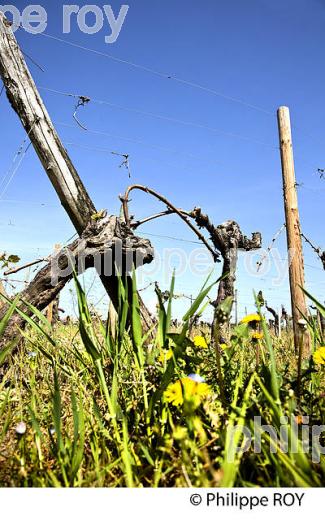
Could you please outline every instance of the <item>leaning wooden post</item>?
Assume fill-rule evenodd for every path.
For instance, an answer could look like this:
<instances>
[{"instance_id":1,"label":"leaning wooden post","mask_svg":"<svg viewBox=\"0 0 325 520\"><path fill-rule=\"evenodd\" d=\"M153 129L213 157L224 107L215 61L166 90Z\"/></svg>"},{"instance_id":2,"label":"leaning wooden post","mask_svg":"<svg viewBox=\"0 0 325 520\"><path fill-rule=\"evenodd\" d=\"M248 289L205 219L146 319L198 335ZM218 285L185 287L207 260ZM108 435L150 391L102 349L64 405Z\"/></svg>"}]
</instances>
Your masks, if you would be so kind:
<instances>
[{"instance_id":1,"label":"leaning wooden post","mask_svg":"<svg viewBox=\"0 0 325 520\"><path fill-rule=\"evenodd\" d=\"M290 117L290 115L288 107L280 107L278 110L278 122L282 169L283 181L284 203L286 222L287 244L288 250L290 286L293 323L295 352L298 353L300 349L302 329L299 325L299 322L302 318L302 314L307 315L307 310L305 296L301 288L304 287L304 264L302 246L301 233L295 175ZM304 333L303 344L303 349L306 356L310 353L310 339L307 333Z\"/></svg>"},{"instance_id":2,"label":"leaning wooden post","mask_svg":"<svg viewBox=\"0 0 325 520\"><path fill-rule=\"evenodd\" d=\"M85 230L96 210L93 203L57 133L27 66L23 55L11 28L11 24L0 10L0 76L3 81L9 101L20 119L47 174L62 204L79 235ZM102 282L111 300L116 308L118 300L118 281L115 275L108 276L99 273ZM139 295L141 314L146 328L149 329L153 325L152 318Z\"/></svg>"}]
</instances>

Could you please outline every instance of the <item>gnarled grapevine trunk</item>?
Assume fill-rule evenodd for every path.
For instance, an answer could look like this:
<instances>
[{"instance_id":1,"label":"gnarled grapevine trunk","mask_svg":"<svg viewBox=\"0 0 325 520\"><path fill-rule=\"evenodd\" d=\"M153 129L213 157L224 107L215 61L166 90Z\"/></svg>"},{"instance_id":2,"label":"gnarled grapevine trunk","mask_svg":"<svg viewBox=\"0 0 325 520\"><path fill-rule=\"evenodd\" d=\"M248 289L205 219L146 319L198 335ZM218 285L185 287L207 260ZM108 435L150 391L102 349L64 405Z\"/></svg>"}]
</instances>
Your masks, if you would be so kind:
<instances>
[{"instance_id":1,"label":"gnarled grapevine trunk","mask_svg":"<svg viewBox=\"0 0 325 520\"><path fill-rule=\"evenodd\" d=\"M58 295L63 288L73 277L73 269L80 274L90 267L97 267L97 270L114 271L115 264L122 273L127 269L131 269L133 264L137 267L152 261L153 257L153 250L149 241L135 236L129 228L116 216L107 216L96 222L92 222L85 230L80 237L57 253L53 254L46 266L38 272L34 279L20 295L20 306L25 313L29 315L34 314L23 302L27 302L40 310L45 309ZM18 327L22 327L25 319L16 312L11 319L0 342L0 349L16 334ZM0 310L0 320L7 311L8 305L4 305Z\"/></svg>"},{"instance_id":2,"label":"gnarled grapevine trunk","mask_svg":"<svg viewBox=\"0 0 325 520\"><path fill-rule=\"evenodd\" d=\"M214 303L215 309L228 297L234 299L235 284L238 255L238 250L250 251L260 248L262 243L262 238L260 232L254 232L251 239L247 238L241 231L239 226L235 221L229 220L217 226L214 226L207 215L203 214L200 208L195 208L190 214L195 220L200 228L204 228L209 232L211 240L218 251L220 251L223 261L222 275L225 277L219 283L217 299ZM222 341L227 331L228 321L218 328L219 336L218 341ZM216 328L217 314L215 311L212 328L213 332Z\"/></svg>"}]
</instances>

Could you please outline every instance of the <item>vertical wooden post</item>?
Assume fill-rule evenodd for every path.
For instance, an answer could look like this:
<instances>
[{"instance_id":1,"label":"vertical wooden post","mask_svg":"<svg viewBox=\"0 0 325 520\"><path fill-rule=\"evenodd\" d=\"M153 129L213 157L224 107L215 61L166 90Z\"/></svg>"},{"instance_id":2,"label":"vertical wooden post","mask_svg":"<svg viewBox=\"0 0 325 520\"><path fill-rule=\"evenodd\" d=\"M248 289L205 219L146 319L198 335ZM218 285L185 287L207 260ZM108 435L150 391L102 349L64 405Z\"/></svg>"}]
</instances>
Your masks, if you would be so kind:
<instances>
[{"instance_id":1,"label":"vertical wooden post","mask_svg":"<svg viewBox=\"0 0 325 520\"><path fill-rule=\"evenodd\" d=\"M302 318L302 314L307 315L305 296L301 288L304 286L304 265L297 195L295 175L290 116L288 107L280 107L278 110L278 122L282 169L283 181L284 203L286 223L287 242L289 265L289 273L291 297L295 351L299 353L299 348L301 333L301 328L298 321ZM303 344L304 348L304 353L308 356L310 349L310 342L308 334L304 334Z\"/></svg>"}]
</instances>

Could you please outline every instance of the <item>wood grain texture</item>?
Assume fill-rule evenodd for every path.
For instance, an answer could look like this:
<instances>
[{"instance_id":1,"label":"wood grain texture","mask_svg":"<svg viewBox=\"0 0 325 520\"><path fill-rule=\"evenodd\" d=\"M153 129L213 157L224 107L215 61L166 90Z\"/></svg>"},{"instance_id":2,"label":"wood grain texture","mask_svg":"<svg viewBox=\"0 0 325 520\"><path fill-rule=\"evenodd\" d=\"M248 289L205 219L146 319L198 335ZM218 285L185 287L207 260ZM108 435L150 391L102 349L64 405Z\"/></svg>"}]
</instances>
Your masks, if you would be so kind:
<instances>
[{"instance_id":1,"label":"wood grain texture","mask_svg":"<svg viewBox=\"0 0 325 520\"><path fill-rule=\"evenodd\" d=\"M278 110L278 122L283 182L283 190L288 254L289 264L289 274L293 322L295 349L298 354L302 340L304 344L303 348L306 355L308 355L310 350L310 342L308 334L304 334L302 339L302 331L298 321L302 319L302 314L307 316L307 310L305 296L301 287L304 287L305 282L304 275L304 264L302 246L301 233L296 184L290 115L288 107L280 107Z\"/></svg>"}]
</instances>

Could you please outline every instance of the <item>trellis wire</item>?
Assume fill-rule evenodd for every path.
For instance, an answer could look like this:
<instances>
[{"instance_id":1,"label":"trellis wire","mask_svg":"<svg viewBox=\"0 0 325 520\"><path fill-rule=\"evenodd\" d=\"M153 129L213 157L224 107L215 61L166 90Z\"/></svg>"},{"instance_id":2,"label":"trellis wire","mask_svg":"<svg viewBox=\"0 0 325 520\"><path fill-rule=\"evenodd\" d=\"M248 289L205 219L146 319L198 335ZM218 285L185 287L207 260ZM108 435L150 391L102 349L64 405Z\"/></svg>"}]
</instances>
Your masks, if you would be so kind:
<instances>
[{"instance_id":1,"label":"trellis wire","mask_svg":"<svg viewBox=\"0 0 325 520\"><path fill-rule=\"evenodd\" d=\"M29 30L30 33L50 39L97 55L107 58L111 60L134 68L143 72L146 72L159 77L185 85L198 90L206 92L229 101L263 113L269 115L274 116L273 112L261 107L244 101L238 98L226 95L211 88L198 83L186 80L173 75L156 70L138 63L123 59L104 52L81 45L62 38L51 35L44 32L40 33ZM21 29L23 27L17 26Z\"/></svg>"},{"instance_id":2,"label":"trellis wire","mask_svg":"<svg viewBox=\"0 0 325 520\"><path fill-rule=\"evenodd\" d=\"M263 264L264 260L268 257L268 255L272 249L273 245L281 234L285 228L286 226L284 223L276 233L272 239L271 243L270 244L261 258L257 263L257 271L258 273L260 269Z\"/></svg>"},{"instance_id":3,"label":"trellis wire","mask_svg":"<svg viewBox=\"0 0 325 520\"><path fill-rule=\"evenodd\" d=\"M30 134L38 120L36 117L32 125L22 143L18 149L16 153L8 170L3 177L0 183L0 187L5 183L6 183L0 194L0 200L2 199L14 177L18 171L21 165L26 154L31 146L31 141L24 150L25 145L29 138ZM18 164L15 167L16 160L19 158Z\"/></svg>"},{"instance_id":4,"label":"trellis wire","mask_svg":"<svg viewBox=\"0 0 325 520\"><path fill-rule=\"evenodd\" d=\"M70 97L80 100L84 99L84 98L96 104L104 105L121 110L169 122L198 128L229 137L248 141L277 150L280 148L273 144L265 142L235 133L226 131L195 122L189 121L150 112L117 104L112 103L106 100L101 100L63 91L45 87L39 87L40 90L63 96ZM85 129L82 124L81 127Z\"/></svg>"}]
</instances>

